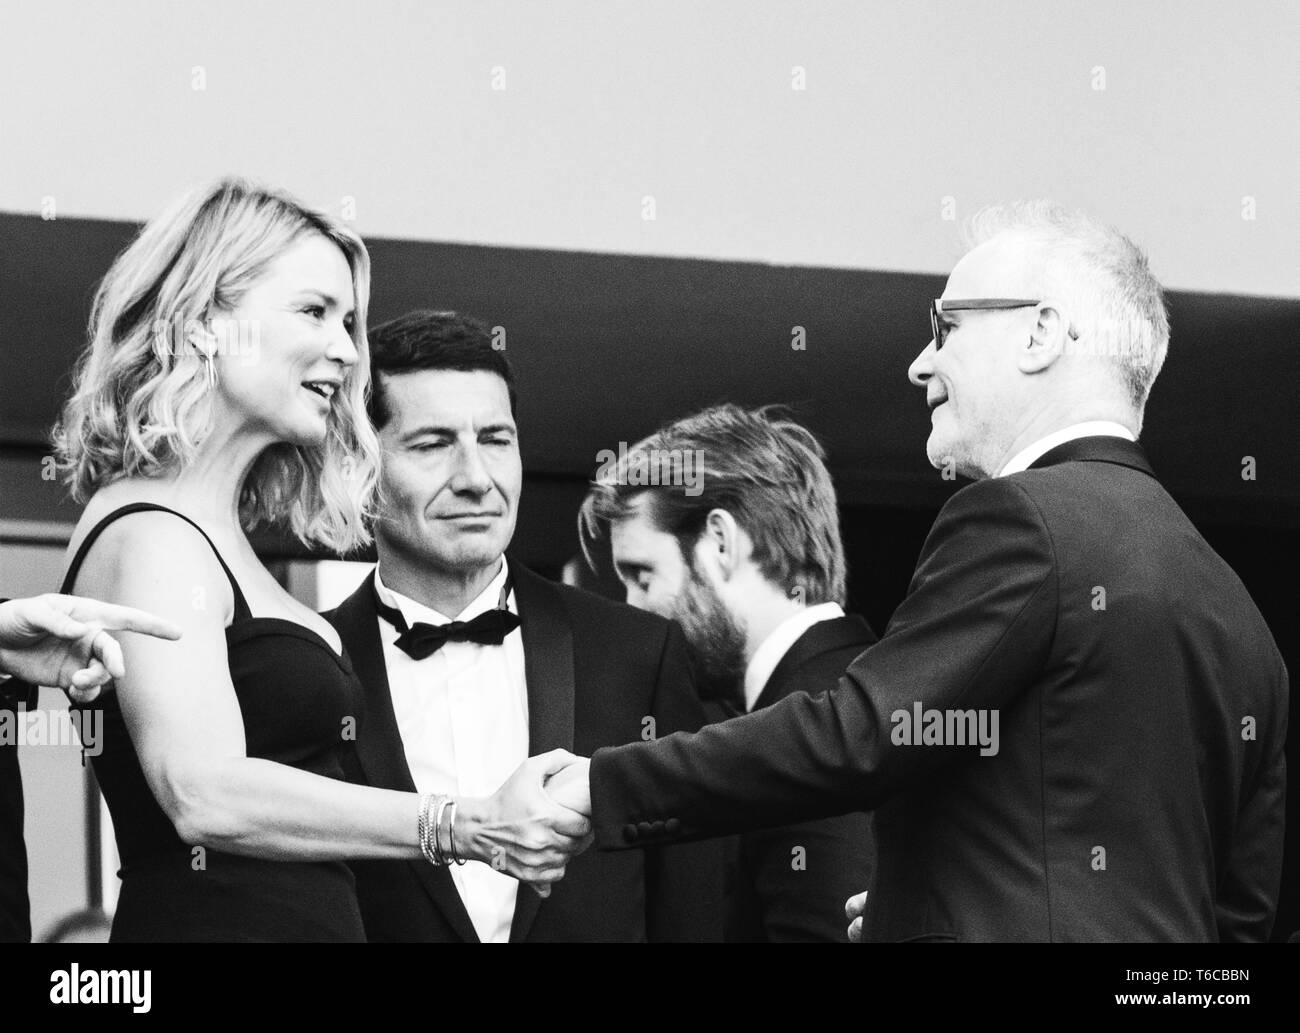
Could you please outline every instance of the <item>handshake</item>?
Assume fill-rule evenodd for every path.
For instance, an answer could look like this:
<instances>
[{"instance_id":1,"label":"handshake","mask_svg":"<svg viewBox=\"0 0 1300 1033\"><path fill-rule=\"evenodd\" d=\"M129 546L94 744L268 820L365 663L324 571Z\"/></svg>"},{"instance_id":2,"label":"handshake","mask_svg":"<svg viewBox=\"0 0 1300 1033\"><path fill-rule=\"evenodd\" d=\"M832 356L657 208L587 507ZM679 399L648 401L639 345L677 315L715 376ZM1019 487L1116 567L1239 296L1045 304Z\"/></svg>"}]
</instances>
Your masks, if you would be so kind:
<instances>
[{"instance_id":1,"label":"handshake","mask_svg":"<svg viewBox=\"0 0 1300 1033\"><path fill-rule=\"evenodd\" d=\"M552 884L563 878L569 860L592 845L591 802L588 774L590 761L559 749L525 760L490 798L460 801L457 821L456 840L463 842L467 855L532 886L543 897L549 896Z\"/></svg>"},{"instance_id":2,"label":"handshake","mask_svg":"<svg viewBox=\"0 0 1300 1033\"><path fill-rule=\"evenodd\" d=\"M530 885L544 898L550 895L552 884L563 878L569 860L589 847L593 840L591 819L592 809L589 775L590 761L560 749L525 761L495 793L485 801L465 801L474 822L470 837L470 854ZM867 891L847 899L845 907L850 942L861 942Z\"/></svg>"}]
</instances>

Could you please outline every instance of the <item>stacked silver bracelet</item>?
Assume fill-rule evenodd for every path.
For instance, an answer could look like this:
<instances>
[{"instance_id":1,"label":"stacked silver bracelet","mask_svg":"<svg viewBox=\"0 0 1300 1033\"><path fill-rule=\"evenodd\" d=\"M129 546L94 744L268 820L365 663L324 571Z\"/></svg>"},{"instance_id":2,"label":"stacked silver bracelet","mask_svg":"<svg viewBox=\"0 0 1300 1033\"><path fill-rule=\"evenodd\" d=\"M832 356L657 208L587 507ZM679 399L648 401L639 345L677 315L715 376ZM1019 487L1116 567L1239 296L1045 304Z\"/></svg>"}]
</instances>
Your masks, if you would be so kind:
<instances>
[{"instance_id":1,"label":"stacked silver bracelet","mask_svg":"<svg viewBox=\"0 0 1300 1033\"><path fill-rule=\"evenodd\" d=\"M435 803L445 804L447 797L437 794L422 794L417 825L418 839L422 854L431 863L439 866L443 863L437 843L437 827L430 817Z\"/></svg>"},{"instance_id":2,"label":"stacked silver bracelet","mask_svg":"<svg viewBox=\"0 0 1300 1033\"><path fill-rule=\"evenodd\" d=\"M417 835L422 855L433 865L442 867L452 863L463 866L467 861L460 857L455 844L454 827L457 805L453 798L445 794L421 794L417 823ZM449 851L443 848L442 826L444 813L448 816L445 841L449 844Z\"/></svg>"},{"instance_id":3,"label":"stacked silver bracelet","mask_svg":"<svg viewBox=\"0 0 1300 1033\"><path fill-rule=\"evenodd\" d=\"M450 805L447 831L450 855L451 859L455 864L462 866L467 862L459 856L456 848L454 832L454 827L457 805L456 800L451 800Z\"/></svg>"},{"instance_id":4,"label":"stacked silver bracelet","mask_svg":"<svg viewBox=\"0 0 1300 1033\"><path fill-rule=\"evenodd\" d=\"M436 859L434 863L439 866L445 866L448 862L447 856L443 849L440 832L444 813L449 807L454 808L455 804L450 796L442 796L439 800L433 827L434 852Z\"/></svg>"}]
</instances>

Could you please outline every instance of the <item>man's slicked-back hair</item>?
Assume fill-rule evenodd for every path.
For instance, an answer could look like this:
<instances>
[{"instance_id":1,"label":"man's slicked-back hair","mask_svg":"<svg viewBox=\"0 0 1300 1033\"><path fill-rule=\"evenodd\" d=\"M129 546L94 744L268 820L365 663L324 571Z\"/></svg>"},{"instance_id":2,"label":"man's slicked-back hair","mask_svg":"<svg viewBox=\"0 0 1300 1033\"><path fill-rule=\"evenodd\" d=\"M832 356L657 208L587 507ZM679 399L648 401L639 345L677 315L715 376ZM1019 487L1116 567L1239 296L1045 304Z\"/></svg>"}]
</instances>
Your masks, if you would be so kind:
<instances>
[{"instance_id":1,"label":"man's slicked-back hair","mask_svg":"<svg viewBox=\"0 0 1300 1033\"><path fill-rule=\"evenodd\" d=\"M1023 290L1037 292L1026 296L1055 298L1070 306L1070 315L1081 337L1074 348L1106 359L1118 373L1140 420L1152 386L1165 360L1169 336L1169 324L1161 285L1151 271L1146 254L1129 237L1079 211L1043 199L988 207L973 215L966 226L966 240L971 249L1004 233L1023 234L1038 250Z\"/></svg>"},{"instance_id":2,"label":"man's slicked-back hair","mask_svg":"<svg viewBox=\"0 0 1300 1033\"><path fill-rule=\"evenodd\" d=\"M773 405L749 411L730 403L701 411L667 425L626 450L625 456L599 471L581 508L579 520L582 546L588 562L594 566L591 544L601 538L611 523L631 516L634 500L645 492L653 500L647 511L661 531L674 535L688 563L711 510L727 511L753 542L753 559L765 577L792 596L801 591L805 603L845 602L846 567L840 533L836 494L821 445L810 431ZM695 465L690 483L645 485L639 477L628 475L632 466L674 456L683 462L689 452Z\"/></svg>"},{"instance_id":3,"label":"man's slicked-back hair","mask_svg":"<svg viewBox=\"0 0 1300 1033\"><path fill-rule=\"evenodd\" d=\"M416 310L368 330L371 371L371 392L367 402L370 418L376 429L382 429L391 417L385 395L385 387L381 373L395 375L422 370L446 370L464 372L485 371L501 376L507 387L512 416L517 408L514 376L503 350L495 346L494 331L479 319L449 311Z\"/></svg>"}]
</instances>

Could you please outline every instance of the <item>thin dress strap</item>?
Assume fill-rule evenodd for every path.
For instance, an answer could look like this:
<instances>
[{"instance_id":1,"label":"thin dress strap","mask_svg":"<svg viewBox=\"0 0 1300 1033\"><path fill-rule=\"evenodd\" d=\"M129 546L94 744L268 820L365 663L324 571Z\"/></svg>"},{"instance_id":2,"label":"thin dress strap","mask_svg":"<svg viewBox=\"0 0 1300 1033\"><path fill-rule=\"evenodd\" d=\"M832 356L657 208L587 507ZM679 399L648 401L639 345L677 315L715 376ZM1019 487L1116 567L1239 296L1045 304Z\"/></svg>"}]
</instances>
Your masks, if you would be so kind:
<instances>
[{"instance_id":1,"label":"thin dress strap","mask_svg":"<svg viewBox=\"0 0 1300 1033\"><path fill-rule=\"evenodd\" d=\"M183 514L159 504L140 502L126 505L112 511L97 523L83 539L72 560L60 590L64 594L68 594L75 583L76 577L88 551L101 532L111 523L123 516L142 511L157 511L169 513L189 523L207 542L229 581L234 600L234 618L236 622L251 619L251 613L237 581L218 550L209 537L197 523Z\"/></svg>"}]
</instances>

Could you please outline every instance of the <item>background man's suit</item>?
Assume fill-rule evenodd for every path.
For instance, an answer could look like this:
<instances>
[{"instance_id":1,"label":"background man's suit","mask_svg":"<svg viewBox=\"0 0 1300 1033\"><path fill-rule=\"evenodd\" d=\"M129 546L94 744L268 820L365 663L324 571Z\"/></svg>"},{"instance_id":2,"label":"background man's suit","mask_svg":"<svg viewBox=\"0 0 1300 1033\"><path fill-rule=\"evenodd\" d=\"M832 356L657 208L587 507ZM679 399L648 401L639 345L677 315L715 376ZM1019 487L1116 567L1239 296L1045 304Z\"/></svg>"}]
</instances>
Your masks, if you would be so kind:
<instances>
[{"instance_id":1,"label":"background man's suit","mask_svg":"<svg viewBox=\"0 0 1300 1033\"><path fill-rule=\"evenodd\" d=\"M652 717L657 735L698 728L702 721L680 629L671 622L544 579L511 561L511 572L523 639L528 699L530 757L560 748L586 756L601 746L639 740ZM565 876L545 902L527 886L519 889L510 942L721 940L721 852L718 844L704 843L621 855L590 851L570 862ZM478 941L477 934L448 871L422 860L353 862L366 934L371 941ZM366 694L366 710L358 726L355 752L345 765L349 780L381 788L415 791L394 715L379 631L372 575L327 618L337 628Z\"/></svg>"},{"instance_id":2,"label":"background man's suit","mask_svg":"<svg viewBox=\"0 0 1300 1033\"><path fill-rule=\"evenodd\" d=\"M863 920L865 939L1046 940L1265 940L1272 924L1280 880L1284 817L1288 675L1266 625L1238 578L1210 548L1155 478L1138 444L1094 436L1059 445L1024 472L974 483L949 499L927 539L909 591L880 642L851 664L837 692L814 698L799 694L750 716L649 745L597 751L590 772L597 844L610 849L722 833L875 806L874 827L880 871ZM971 748L894 744L892 715L919 702L927 709L998 709L1000 751L988 757Z\"/></svg>"},{"instance_id":3,"label":"background man's suit","mask_svg":"<svg viewBox=\"0 0 1300 1033\"><path fill-rule=\"evenodd\" d=\"M727 840L734 852L728 872L727 940L735 942L846 941L845 899L867 887L872 873L870 815L859 812L749 833ZM797 691L818 692L834 688L848 665L877 638L863 618L853 615L818 622L803 633L779 661L753 708L762 709ZM795 848L801 848L800 866L795 866Z\"/></svg>"},{"instance_id":4,"label":"background man's suit","mask_svg":"<svg viewBox=\"0 0 1300 1033\"><path fill-rule=\"evenodd\" d=\"M31 939L30 912L27 886L28 870L23 829L24 805L17 743L0 744L0 942L27 942ZM37 689L11 678L0 683L0 709L18 713L22 705L30 712L36 707Z\"/></svg>"},{"instance_id":5,"label":"background man's suit","mask_svg":"<svg viewBox=\"0 0 1300 1033\"><path fill-rule=\"evenodd\" d=\"M28 942L31 933L27 889L27 865L23 829L23 799L17 745L0 745L0 942Z\"/></svg>"}]
</instances>

